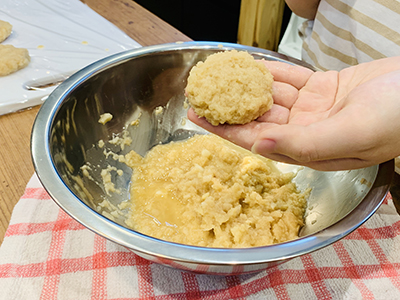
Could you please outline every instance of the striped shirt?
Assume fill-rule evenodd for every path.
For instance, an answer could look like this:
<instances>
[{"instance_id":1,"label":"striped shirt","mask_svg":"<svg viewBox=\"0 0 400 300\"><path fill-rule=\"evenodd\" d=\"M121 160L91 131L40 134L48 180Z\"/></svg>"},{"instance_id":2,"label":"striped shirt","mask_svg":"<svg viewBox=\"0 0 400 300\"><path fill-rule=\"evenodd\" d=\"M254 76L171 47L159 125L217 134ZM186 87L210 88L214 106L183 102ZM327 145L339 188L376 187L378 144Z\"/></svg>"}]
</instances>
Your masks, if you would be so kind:
<instances>
[{"instance_id":1,"label":"striped shirt","mask_svg":"<svg viewBox=\"0 0 400 300\"><path fill-rule=\"evenodd\" d=\"M307 62L323 70L340 70L349 66L386 57L395 56L400 56L400 0L321 0L315 20L309 20L303 23L300 29L300 34L303 38L302 59Z\"/></svg>"}]
</instances>

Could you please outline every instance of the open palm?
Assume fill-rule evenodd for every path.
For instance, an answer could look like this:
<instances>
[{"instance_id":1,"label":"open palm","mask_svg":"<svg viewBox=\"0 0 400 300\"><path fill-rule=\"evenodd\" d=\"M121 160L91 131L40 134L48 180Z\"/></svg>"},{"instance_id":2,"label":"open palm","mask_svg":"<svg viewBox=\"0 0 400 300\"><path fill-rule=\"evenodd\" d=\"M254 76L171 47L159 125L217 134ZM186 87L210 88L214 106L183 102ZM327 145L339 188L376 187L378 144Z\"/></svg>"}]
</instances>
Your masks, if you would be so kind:
<instances>
[{"instance_id":1,"label":"open palm","mask_svg":"<svg viewBox=\"0 0 400 300\"><path fill-rule=\"evenodd\" d=\"M271 110L253 122L243 125L227 125L213 126L204 119L196 116L191 109L188 114L189 119L206 129L243 147L272 159L279 161L303 165L322 170L335 170L360 168L386 161L400 154L400 74L400 56L375 61L348 68L341 71L315 72L305 68L284 63L263 61L274 76L274 104Z\"/></svg>"}]
</instances>

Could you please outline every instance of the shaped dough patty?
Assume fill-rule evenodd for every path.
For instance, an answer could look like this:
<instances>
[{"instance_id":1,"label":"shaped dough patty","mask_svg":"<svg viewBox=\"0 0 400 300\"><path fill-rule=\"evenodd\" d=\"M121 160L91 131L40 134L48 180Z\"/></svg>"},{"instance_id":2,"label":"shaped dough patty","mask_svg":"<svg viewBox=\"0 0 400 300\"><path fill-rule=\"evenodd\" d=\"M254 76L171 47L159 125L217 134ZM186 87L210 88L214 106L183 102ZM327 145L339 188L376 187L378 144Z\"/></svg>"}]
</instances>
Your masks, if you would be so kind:
<instances>
[{"instance_id":1,"label":"shaped dough patty","mask_svg":"<svg viewBox=\"0 0 400 300\"><path fill-rule=\"evenodd\" d=\"M8 22L0 20L0 42L4 41L11 33L12 31L12 25Z\"/></svg>"},{"instance_id":2,"label":"shaped dough patty","mask_svg":"<svg viewBox=\"0 0 400 300\"><path fill-rule=\"evenodd\" d=\"M205 117L212 125L225 124L243 124L248 123L258 118L270 109L273 103L272 94L272 90L273 76L264 64L257 62L248 52L232 50L218 53L210 55L204 62L197 63L190 72L187 85L185 92L190 104L198 116Z\"/></svg>"},{"instance_id":3,"label":"shaped dough patty","mask_svg":"<svg viewBox=\"0 0 400 300\"><path fill-rule=\"evenodd\" d=\"M0 45L0 76L8 75L21 69L27 66L30 61L30 57L27 49L23 48L16 48L11 45Z\"/></svg>"}]
</instances>

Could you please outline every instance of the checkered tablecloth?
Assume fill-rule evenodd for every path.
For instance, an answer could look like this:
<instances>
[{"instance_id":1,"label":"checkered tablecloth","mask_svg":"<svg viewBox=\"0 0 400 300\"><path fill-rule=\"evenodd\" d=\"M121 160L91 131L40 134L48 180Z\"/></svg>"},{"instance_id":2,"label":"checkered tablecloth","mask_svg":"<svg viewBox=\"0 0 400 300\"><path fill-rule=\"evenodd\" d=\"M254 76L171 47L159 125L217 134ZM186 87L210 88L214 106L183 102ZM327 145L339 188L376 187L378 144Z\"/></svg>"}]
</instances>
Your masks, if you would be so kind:
<instances>
[{"instance_id":1,"label":"checkered tablecloth","mask_svg":"<svg viewBox=\"0 0 400 300\"><path fill-rule=\"evenodd\" d=\"M0 248L0 299L8 300L17 299L72 299L76 300L95 299L267 299L400 299L400 217L396 212L389 195L375 215L356 231L340 241L319 251L297 258L278 266L257 274L224 277L192 274L169 268L150 262L134 254L128 250L92 233L67 215L53 202L38 181L34 175L28 185L24 194L16 206L3 243Z\"/></svg>"}]
</instances>

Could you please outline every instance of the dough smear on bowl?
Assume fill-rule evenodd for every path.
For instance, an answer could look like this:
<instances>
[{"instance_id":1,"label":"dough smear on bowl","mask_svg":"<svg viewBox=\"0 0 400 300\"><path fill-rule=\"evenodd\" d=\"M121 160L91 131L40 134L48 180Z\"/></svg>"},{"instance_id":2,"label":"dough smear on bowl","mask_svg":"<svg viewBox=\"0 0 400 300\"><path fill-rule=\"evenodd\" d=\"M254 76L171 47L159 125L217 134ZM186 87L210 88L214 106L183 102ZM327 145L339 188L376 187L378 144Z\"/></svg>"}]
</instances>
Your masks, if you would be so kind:
<instances>
[{"instance_id":1,"label":"dough smear on bowl","mask_svg":"<svg viewBox=\"0 0 400 300\"><path fill-rule=\"evenodd\" d=\"M297 238L299 230L302 225L309 191L300 192L292 180L296 174L291 173L285 174L278 171L272 161L243 149L214 135L197 135L185 141L156 146L143 157L133 151L126 155L126 162L133 170L131 189L131 212L126 222L129 227L144 234L165 240L184 244L211 247L231 248L260 246L283 242Z\"/></svg>"},{"instance_id":2,"label":"dough smear on bowl","mask_svg":"<svg viewBox=\"0 0 400 300\"><path fill-rule=\"evenodd\" d=\"M1 20L0 21L0 42L2 42L11 34L12 30L12 25L8 22Z\"/></svg>"},{"instance_id":3,"label":"dough smear on bowl","mask_svg":"<svg viewBox=\"0 0 400 300\"><path fill-rule=\"evenodd\" d=\"M5 76L15 72L27 66L30 61L30 57L27 49L23 48L16 48L11 45L0 45L0 76Z\"/></svg>"},{"instance_id":4,"label":"dough smear on bowl","mask_svg":"<svg viewBox=\"0 0 400 300\"><path fill-rule=\"evenodd\" d=\"M199 62L191 69L185 91L187 97L196 114L201 117L205 117L212 125L226 124L246 124L256 119L268 111L271 107L273 103L272 92L273 76L264 64L255 60L248 52L232 50L216 53L211 55L203 62Z\"/></svg>"}]
</instances>

